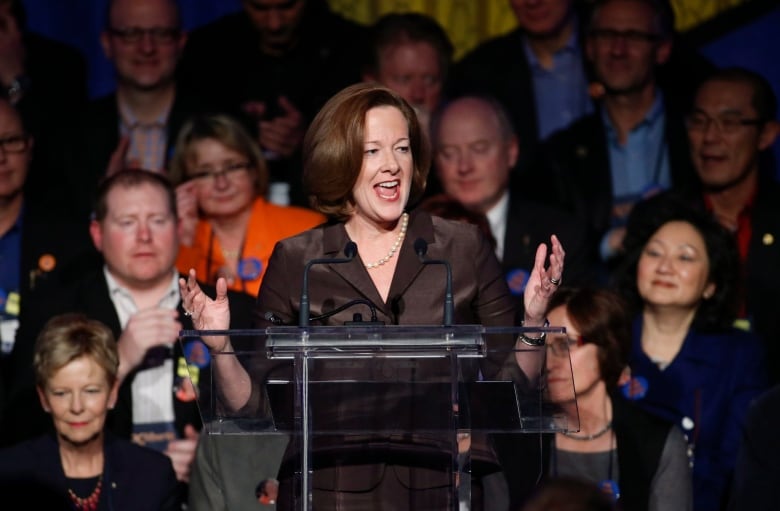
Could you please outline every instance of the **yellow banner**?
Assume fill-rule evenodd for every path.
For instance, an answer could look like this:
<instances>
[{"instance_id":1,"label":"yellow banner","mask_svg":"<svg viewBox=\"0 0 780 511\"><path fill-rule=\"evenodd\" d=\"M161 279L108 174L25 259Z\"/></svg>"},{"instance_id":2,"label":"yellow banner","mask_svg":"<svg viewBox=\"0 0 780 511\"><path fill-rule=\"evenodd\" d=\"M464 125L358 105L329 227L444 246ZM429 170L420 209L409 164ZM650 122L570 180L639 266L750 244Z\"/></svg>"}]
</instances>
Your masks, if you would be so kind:
<instances>
[{"instance_id":1,"label":"yellow banner","mask_svg":"<svg viewBox=\"0 0 780 511\"><path fill-rule=\"evenodd\" d=\"M517 23L509 4L509 0L330 0L331 9L349 18L369 25L379 17L389 12L419 12L432 16L443 26L449 35L456 50L456 59L485 39L510 31ZM682 31L690 29L723 11L749 0L671 0L675 13L677 30Z\"/></svg>"}]
</instances>

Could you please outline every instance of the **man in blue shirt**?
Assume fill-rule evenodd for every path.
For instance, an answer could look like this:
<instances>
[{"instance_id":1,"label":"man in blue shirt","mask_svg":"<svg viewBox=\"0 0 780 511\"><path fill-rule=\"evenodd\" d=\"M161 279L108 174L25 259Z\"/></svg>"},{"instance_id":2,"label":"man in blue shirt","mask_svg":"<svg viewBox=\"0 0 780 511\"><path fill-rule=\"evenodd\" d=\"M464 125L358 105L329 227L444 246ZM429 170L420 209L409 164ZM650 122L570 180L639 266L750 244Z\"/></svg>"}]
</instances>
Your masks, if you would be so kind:
<instances>
[{"instance_id":1,"label":"man in blue shirt","mask_svg":"<svg viewBox=\"0 0 780 511\"><path fill-rule=\"evenodd\" d=\"M457 62L453 69L449 92L454 96L470 93L489 94L499 100L507 110L517 131L521 158L529 155L538 142L556 130L564 128L580 117L594 111L588 88L588 80L580 34L580 21L586 15L575 9L574 0L549 0L542 2L511 0L510 4L518 21L518 28L509 33L484 42Z\"/></svg>"},{"instance_id":2,"label":"man in blue shirt","mask_svg":"<svg viewBox=\"0 0 780 511\"><path fill-rule=\"evenodd\" d=\"M668 60L672 50L673 29L671 12L656 0L602 0L595 4L586 37L585 51L599 84L600 96L596 112L577 121L568 128L555 134L543 144L537 159L529 170L527 188L544 181L548 189L548 196L585 218L589 225L589 235L599 244L602 263L602 278L606 280L610 266L618 259L625 229L624 222L636 201L670 187L686 187L695 182L685 134L684 112L671 107L657 81L657 69ZM558 181L550 188L550 175Z\"/></svg>"}]
</instances>

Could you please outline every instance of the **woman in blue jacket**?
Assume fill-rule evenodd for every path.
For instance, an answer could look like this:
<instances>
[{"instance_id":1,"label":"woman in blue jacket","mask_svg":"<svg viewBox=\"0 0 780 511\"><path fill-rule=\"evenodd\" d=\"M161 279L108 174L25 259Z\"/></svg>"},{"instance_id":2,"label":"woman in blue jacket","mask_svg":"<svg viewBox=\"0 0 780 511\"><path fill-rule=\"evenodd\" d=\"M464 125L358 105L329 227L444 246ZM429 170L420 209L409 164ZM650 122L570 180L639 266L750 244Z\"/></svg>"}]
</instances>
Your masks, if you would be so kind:
<instances>
[{"instance_id":1,"label":"woman in blue jacket","mask_svg":"<svg viewBox=\"0 0 780 511\"><path fill-rule=\"evenodd\" d=\"M618 286L632 303L636 312L631 360L632 379L624 389L625 394L646 410L679 425L686 434L693 465L694 507L696 511L719 510L726 496L740 440L740 432L749 403L768 386L763 345L757 336L733 327L739 290L739 261L734 237L707 213L697 211L670 197L656 197L635 211L630 219L624 244L627 256Z\"/></svg>"}]
</instances>

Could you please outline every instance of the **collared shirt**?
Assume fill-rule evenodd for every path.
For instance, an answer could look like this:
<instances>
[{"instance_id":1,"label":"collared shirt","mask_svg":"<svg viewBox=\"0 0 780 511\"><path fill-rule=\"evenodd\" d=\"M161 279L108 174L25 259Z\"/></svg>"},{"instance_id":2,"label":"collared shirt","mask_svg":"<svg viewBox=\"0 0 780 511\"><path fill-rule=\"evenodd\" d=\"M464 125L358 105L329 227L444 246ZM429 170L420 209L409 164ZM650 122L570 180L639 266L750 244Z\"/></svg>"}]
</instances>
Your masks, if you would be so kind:
<instances>
[{"instance_id":1,"label":"collared shirt","mask_svg":"<svg viewBox=\"0 0 780 511\"><path fill-rule=\"evenodd\" d=\"M756 190L755 190L737 216L737 225L730 228L735 237L739 254L740 262L740 282L746 282L748 252L752 235L752 214L755 201ZM750 330L749 318L746 301L746 291L742 285L738 290L739 294L738 308L738 320L743 320L736 324L743 329ZM713 205L709 197L705 193L704 198L705 207L709 212L714 214Z\"/></svg>"},{"instance_id":2,"label":"collared shirt","mask_svg":"<svg viewBox=\"0 0 780 511\"><path fill-rule=\"evenodd\" d=\"M533 52L527 39L524 40L524 51L530 67L537 112L537 125L540 141L555 131L566 127L577 119L592 112L593 106L588 89L588 81L584 71L582 51L579 42L578 30L574 30L566 45L553 55L553 67L548 70L543 67Z\"/></svg>"},{"instance_id":3,"label":"collared shirt","mask_svg":"<svg viewBox=\"0 0 780 511\"><path fill-rule=\"evenodd\" d=\"M167 441L175 437L174 418L173 388L174 384L173 361L172 357L166 357L158 366L142 368L135 373L131 386L133 427L134 431L133 440L147 446L164 448ZM138 312L138 308L129 291L121 286L104 266L104 273L107 283L110 297L119 318L123 330L132 316ZM169 287L158 303L159 308L176 310L180 299L178 280L179 274L173 270ZM162 440L159 445L154 443L158 440Z\"/></svg>"},{"instance_id":4,"label":"collared shirt","mask_svg":"<svg viewBox=\"0 0 780 511\"><path fill-rule=\"evenodd\" d=\"M486 214L487 219L490 226L491 232L496 241L495 252L499 261L503 260L504 247L507 219L509 204L509 193L507 190L501 198Z\"/></svg>"},{"instance_id":5,"label":"collared shirt","mask_svg":"<svg viewBox=\"0 0 780 511\"><path fill-rule=\"evenodd\" d=\"M618 139L618 134L604 108L601 113L607 136L610 166L615 203L633 203L655 191L668 188L671 183L668 149L665 138L665 113L662 93L658 92L645 118L629 132L626 143L622 146Z\"/></svg>"},{"instance_id":6,"label":"collared shirt","mask_svg":"<svg viewBox=\"0 0 780 511\"><path fill-rule=\"evenodd\" d=\"M129 136L130 143L125 162L137 161L141 168L159 172L166 167L167 125L171 105L152 123L143 123L137 120L128 106L119 103L120 118L119 130L122 136Z\"/></svg>"}]
</instances>

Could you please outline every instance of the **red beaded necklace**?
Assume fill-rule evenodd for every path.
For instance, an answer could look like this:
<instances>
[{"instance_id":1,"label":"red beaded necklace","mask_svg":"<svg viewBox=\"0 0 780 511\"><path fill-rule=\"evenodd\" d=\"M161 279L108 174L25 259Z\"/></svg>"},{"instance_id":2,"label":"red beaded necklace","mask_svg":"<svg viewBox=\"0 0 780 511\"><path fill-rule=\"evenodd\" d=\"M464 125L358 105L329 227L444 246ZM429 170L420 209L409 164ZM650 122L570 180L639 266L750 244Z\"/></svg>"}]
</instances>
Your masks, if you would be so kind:
<instances>
[{"instance_id":1,"label":"red beaded necklace","mask_svg":"<svg viewBox=\"0 0 780 511\"><path fill-rule=\"evenodd\" d=\"M82 498L77 496L72 489L68 488L68 494L76 510L77 511L96 511L98 507L98 504L102 488L102 475L101 473L95 488L89 496Z\"/></svg>"}]
</instances>

